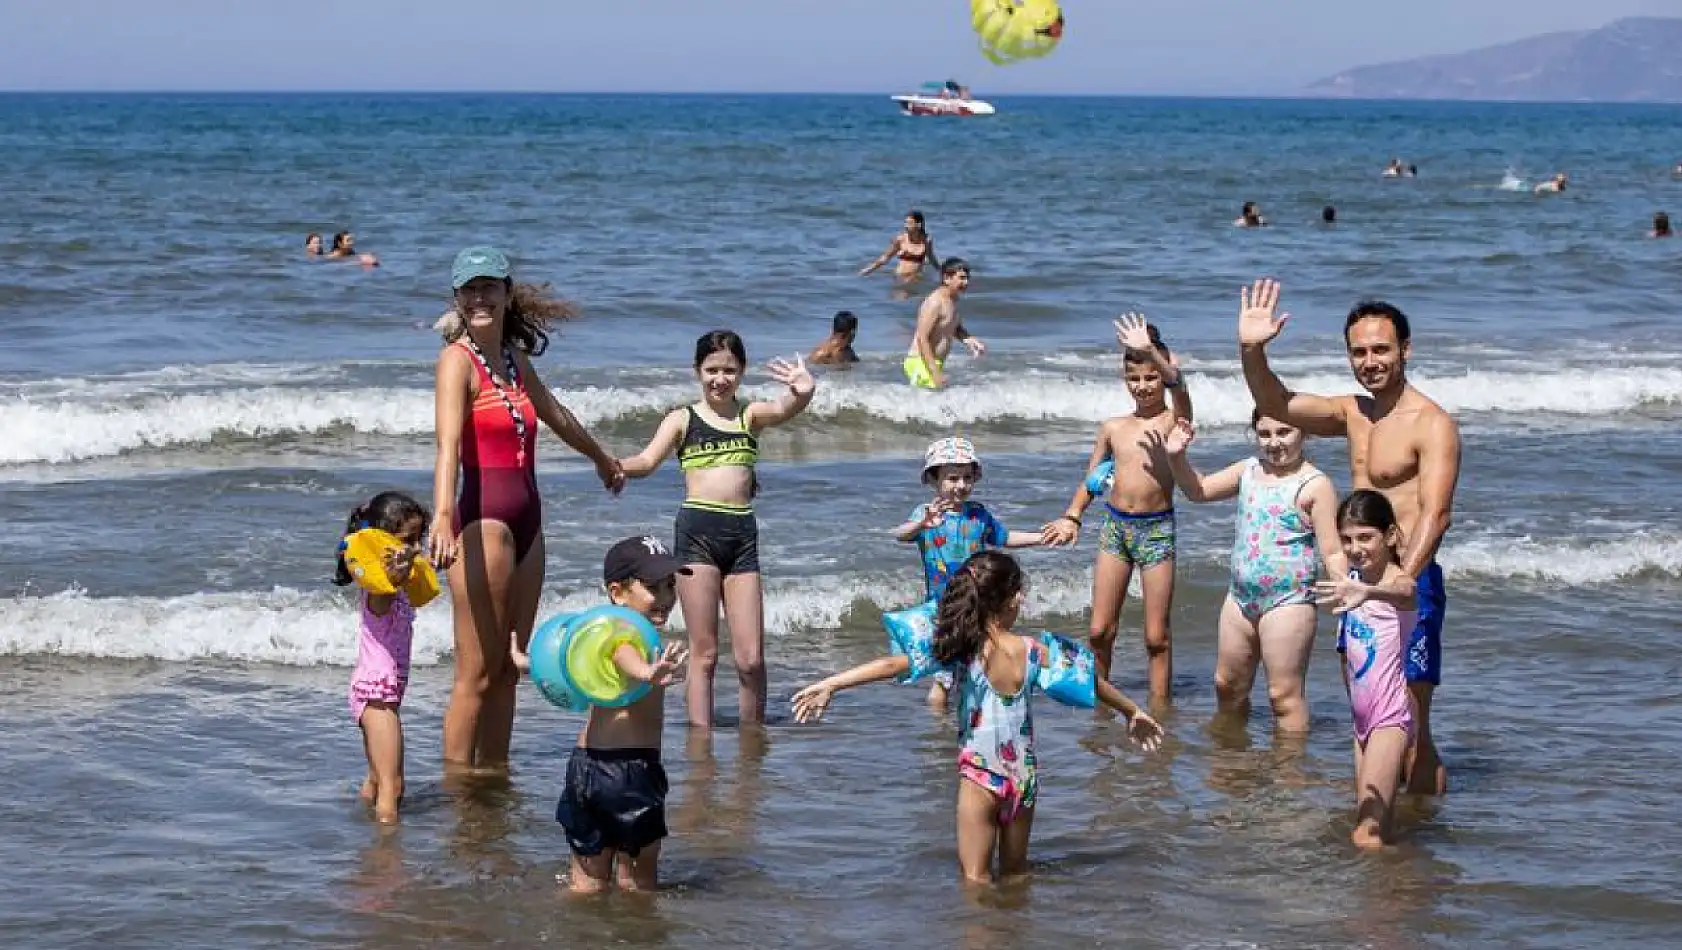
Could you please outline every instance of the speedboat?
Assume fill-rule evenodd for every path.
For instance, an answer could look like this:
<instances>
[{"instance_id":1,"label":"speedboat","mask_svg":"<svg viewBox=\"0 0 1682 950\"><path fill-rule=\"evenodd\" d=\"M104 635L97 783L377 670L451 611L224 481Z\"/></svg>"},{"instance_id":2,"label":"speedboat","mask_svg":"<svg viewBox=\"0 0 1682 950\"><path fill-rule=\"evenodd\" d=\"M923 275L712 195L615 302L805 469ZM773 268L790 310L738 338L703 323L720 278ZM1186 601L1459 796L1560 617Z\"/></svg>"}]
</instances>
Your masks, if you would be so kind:
<instances>
[{"instance_id":1,"label":"speedboat","mask_svg":"<svg viewBox=\"0 0 1682 950\"><path fill-rule=\"evenodd\" d=\"M968 89L952 80L944 83L934 82L926 83L915 93L892 95L891 100L899 104L903 115L915 115L985 116L995 114L995 107L988 102L970 97Z\"/></svg>"}]
</instances>

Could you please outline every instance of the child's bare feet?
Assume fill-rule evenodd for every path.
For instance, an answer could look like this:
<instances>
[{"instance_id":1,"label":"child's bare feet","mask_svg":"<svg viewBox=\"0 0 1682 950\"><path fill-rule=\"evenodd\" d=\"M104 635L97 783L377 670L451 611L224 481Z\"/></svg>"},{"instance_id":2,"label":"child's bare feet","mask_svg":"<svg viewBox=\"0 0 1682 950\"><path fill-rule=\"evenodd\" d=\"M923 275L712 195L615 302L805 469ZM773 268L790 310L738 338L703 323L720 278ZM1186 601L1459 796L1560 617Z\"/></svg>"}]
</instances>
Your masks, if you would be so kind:
<instances>
[{"instance_id":1,"label":"child's bare feet","mask_svg":"<svg viewBox=\"0 0 1682 950\"><path fill-rule=\"evenodd\" d=\"M378 786L375 778L371 772L366 777L359 791L359 798L365 805L372 806L376 801L378 794Z\"/></svg>"},{"instance_id":2,"label":"child's bare feet","mask_svg":"<svg viewBox=\"0 0 1682 950\"><path fill-rule=\"evenodd\" d=\"M1379 850L1385 847L1386 843L1382 836L1379 826L1373 822L1363 822L1354 829L1351 836L1351 840L1356 847L1365 850Z\"/></svg>"},{"instance_id":3,"label":"child's bare feet","mask_svg":"<svg viewBox=\"0 0 1682 950\"><path fill-rule=\"evenodd\" d=\"M383 804L375 807L375 820L380 824L390 825L398 823L398 811L395 804L387 805Z\"/></svg>"}]
</instances>

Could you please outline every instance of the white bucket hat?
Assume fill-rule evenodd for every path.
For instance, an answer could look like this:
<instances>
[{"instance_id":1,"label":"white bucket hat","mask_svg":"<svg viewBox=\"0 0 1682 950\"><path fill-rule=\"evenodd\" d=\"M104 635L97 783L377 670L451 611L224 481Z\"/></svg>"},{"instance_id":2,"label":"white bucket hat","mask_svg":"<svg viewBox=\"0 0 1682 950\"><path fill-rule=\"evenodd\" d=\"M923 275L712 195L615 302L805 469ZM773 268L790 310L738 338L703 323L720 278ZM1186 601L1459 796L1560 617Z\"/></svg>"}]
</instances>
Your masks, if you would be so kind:
<instances>
[{"instance_id":1,"label":"white bucket hat","mask_svg":"<svg viewBox=\"0 0 1682 950\"><path fill-rule=\"evenodd\" d=\"M970 441L961 437L948 437L934 441L926 451L922 477L926 480L932 470L945 465L975 465L977 479L981 474L981 464Z\"/></svg>"}]
</instances>

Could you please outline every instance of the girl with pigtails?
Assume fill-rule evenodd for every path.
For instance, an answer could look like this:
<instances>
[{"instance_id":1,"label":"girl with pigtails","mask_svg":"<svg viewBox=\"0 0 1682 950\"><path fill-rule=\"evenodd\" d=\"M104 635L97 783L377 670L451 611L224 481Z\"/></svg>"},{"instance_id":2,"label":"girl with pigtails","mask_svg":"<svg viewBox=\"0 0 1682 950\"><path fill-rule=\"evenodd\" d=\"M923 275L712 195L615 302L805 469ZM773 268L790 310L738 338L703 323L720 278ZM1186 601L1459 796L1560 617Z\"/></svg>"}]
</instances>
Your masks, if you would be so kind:
<instances>
[{"instance_id":1,"label":"girl with pigtails","mask_svg":"<svg viewBox=\"0 0 1682 950\"><path fill-rule=\"evenodd\" d=\"M1014 557L992 549L971 556L953 576L940 601L932 631L894 637L893 653L801 689L792 699L796 721L820 719L837 691L892 678L911 682L946 670L953 678L957 701L958 738L956 816L958 856L962 876L970 884L993 881L993 857L998 853L1000 877L1024 874L1038 783L1030 698L1037 691L1067 705L1090 708L1100 702L1125 716L1130 737L1148 750L1154 750L1162 739L1162 727L1109 682L1094 675L1094 659L1088 648L1053 634L1023 635L1013 632L1026 598L1027 583Z\"/></svg>"}]
</instances>

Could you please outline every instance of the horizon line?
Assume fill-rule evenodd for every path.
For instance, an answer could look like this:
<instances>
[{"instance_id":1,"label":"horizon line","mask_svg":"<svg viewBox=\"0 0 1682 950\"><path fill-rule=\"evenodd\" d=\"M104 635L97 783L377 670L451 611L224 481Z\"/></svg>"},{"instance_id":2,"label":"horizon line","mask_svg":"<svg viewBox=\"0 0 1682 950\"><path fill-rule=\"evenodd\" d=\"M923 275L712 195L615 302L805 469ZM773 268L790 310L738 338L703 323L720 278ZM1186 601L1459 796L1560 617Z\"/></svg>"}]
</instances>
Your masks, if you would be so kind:
<instances>
[{"instance_id":1,"label":"horizon line","mask_svg":"<svg viewBox=\"0 0 1682 950\"><path fill-rule=\"evenodd\" d=\"M882 98L897 94L891 90L670 90L650 89L572 90L498 89L475 90L399 89L203 88L154 88L108 89L88 88L28 89L0 87L0 96L18 97L43 96L269 96L470 97L501 96L586 98L591 97L789 97ZM1373 103L1642 106L1682 106L1682 100L1515 99L1370 97L1312 93L1306 89L1293 92L1124 92L1028 91L989 94L980 98L1013 99L1081 98L1086 99L1191 100L1303 102L1356 102Z\"/></svg>"}]
</instances>

